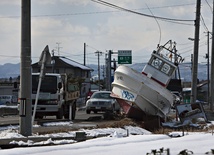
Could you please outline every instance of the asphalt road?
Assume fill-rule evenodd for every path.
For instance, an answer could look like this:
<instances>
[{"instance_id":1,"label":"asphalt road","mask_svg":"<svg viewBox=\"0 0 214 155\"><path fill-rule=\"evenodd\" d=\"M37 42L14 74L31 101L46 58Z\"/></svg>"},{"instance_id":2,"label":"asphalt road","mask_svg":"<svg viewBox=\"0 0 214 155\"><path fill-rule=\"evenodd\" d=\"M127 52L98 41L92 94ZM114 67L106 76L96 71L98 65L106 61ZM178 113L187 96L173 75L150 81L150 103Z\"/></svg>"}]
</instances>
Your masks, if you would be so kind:
<instances>
[{"instance_id":1,"label":"asphalt road","mask_svg":"<svg viewBox=\"0 0 214 155\"><path fill-rule=\"evenodd\" d=\"M86 114L86 111L84 110L81 110L77 111L75 120L70 120L58 119L57 120L55 116L49 116L45 117L41 120L36 119L34 123L40 125L40 127L33 127L33 133L46 133L59 130L73 130L86 127L93 127L102 122L102 123L106 121L106 120L102 119L104 118L104 113L100 113L94 114L93 112L90 114ZM19 119L20 119L19 115L9 115L5 116L1 116L0 119L0 126L19 125ZM66 125L59 126L61 125L53 126L44 126L45 123L56 122L63 122L61 121L71 122L72 126L64 126Z\"/></svg>"},{"instance_id":2,"label":"asphalt road","mask_svg":"<svg viewBox=\"0 0 214 155\"><path fill-rule=\"evenodd\" d=\"M1 139L0 144L0 149L5 149L7 148L20 147L16 145L18 144L12 144L11 146L10 142L13 140L18 141L22 141L26 142L29 140L31 140L35 142L39 142L48 140L50 137L44 136L41 135L63 132L74 131L79 132L77 131L81 128L93 128L100 124L113 121L114 120L107 120L103 119L104 117L104 113L100 113L94 114L95 113L88 114L87 115L85 110L80 110L78 111L77 112L76 119L71 121L62 119L61 120L57 120L55 116L50 116L42 118L44 119L39 120L35 120L35 124L39 124L38 125L34 125L32 129L32 134L38 134L42 136L40 137L25 137L10 139L12 138ZM19 125L19 119L20 119L19 115L8 115L4 116L0 116L0 132L5 129L1 127L14 126L14 127ZM83 136L82 138L82 133L80 132L81 136L71 137L51 137L54 140L68 139L72 139L78 141L82 141L87 139L94 138L95 137L87 137ZM56 123L57 125L53 126L48 125L45 123L51 123L55 124ZM65 121L67 125L61 123L63 121Z\"/></svg>"}]
</instances>

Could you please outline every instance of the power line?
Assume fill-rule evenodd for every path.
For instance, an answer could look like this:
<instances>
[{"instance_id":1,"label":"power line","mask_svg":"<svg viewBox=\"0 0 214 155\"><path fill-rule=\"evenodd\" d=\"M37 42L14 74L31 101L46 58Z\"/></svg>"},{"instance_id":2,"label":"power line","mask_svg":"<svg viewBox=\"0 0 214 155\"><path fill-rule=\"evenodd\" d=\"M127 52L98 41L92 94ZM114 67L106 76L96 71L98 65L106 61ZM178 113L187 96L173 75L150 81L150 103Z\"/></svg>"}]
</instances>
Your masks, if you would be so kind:
<instances>
[{"instance_id":1,"label":"power line","mask_svg":"<svg viewBox=\"0 0 214 155\"><path fill-rule=\"evenodd\" d=\"M160 35L159 36L159 40L158 44L160 44L161 40L161 28L159 23L157 19L155 18L154 18L158 26ZM152 15L154 16L154 15L151 10L150 10L148 6L147 7Z\"/></svg>"},{"instance_id":2,"label":"power line","mask_svg":"<svg viewBox=\"0 0 214 155\"><path fill-rule=\"evenodd\" d=\"M104 1L100 0L91 0L94 2L110 7L123 11L125 11L139 15L140 15L152 18L156 18L160 20L168 21L181 22L192 22L195 20L181 19L177 19L162 17L150 15L138 12L132 10L117 6L117 5Z\"/></svg>"},{"instance_id":3,"label":"power line","mask_svg":"<svg viewBox=\"0 0 214 155\"><path fill-rule=\"evenodd\" d=\"M55 17L59 16L57 17L66 16L74 16L85 15L98 14L113 13L118 12L122 12L120 11L95 11L93 12L78 12L74 13L56 14L50 14L36 15L32 15L32 17ZM195 5L195 3L188 3L190 4L186 4L172 5L161 6L155 7L150 7L150 9L159 9L164 8L175 7L184 6ZM19 18L22 16L13 15L15 16L8 16L0 17L1 18ZM148 8L140 8L138 9L131 9L134 10L144 10Z\"/></svg>"},{"instance_id":4,"label":"power line","mask_svg":"<svg viewBox=\"0 0 214 155\"><path fill-rule=\"evenodd\" d=\"M5 55L0 55L0 57L4 57L15 58L20 58L20 56L15 55L17 56ZM31 56L31 58L38 58L40 57Z\"/></svg>"},{"instance_id":5,"label":"power line","mask_svg":"<svg viewBox=\"0 0 214 155\"><path fill-rule=\"evenodd\" d=\"M92 47L92 46L87 44L87 47L91 47L89 48L93 49L97 51L101 51L99 50L94 47Z\"/></svg>"},{"instance_id":6,"label":"power line","mask_svg":"<svg viewBox=\"0 0 214 155\"><path fill-rule=\"evenodd\" d=\"M156 9L163 8L176 7L184 6L195 5L195 3L188 3L190 4L185 4L171 5L162 6L154 7L150 7L150 9Z\"/></svg>"},{"instance_id":7,"label":"power line","mask_svg":"<svg viewBox=\"0 0 214 155\"><path fill-rule=\"evenodd\" d=\"M211 6L208 2L207 0L205 0L205 1L209 7L213 15L213 10Z\"/></svg>"},{"instance_id":8,"label":"power line","mask_svg":"<svg viewBox=\"0 0 214 155\"><path fill-rule=\"evenodd\" d=\"M183 56L183 58L189 57L190 55L193 51L193 47L190 49L179 53L183 55L184 54L188 54L188 56ZM203 42L201 43L200 43L199 47L205 46L204 42ZM198 56L203 57L205 55L200 55ZM182 50L177 50L180 51Z\"/></svg>"},{"instance_id":9,"label":"power line","mask_svg":"<svg viewBox=\"0 0 214 155\"><path fill-rule=\"evenodd\" d=\"M177 24L186 25L191 25L191 26L194 24L182 23L183 22L191 22L195 20L190 20L174 19L161 17L150 15L145 14L134 11L120 7L117 6L118 8L113 7L116 9L119 9L121 11L125 11L133 13L140 15L146 16L147 17L156 18L160 20L164 20L164 21L173 23ZM60 14L56 14L36 15L32 15L32 17L53 17L70 16L85 15L96 14L105 13L120 12L118 11L97 11L95 12L86 12L74 13ZM171 7L186 6L195 4L196 3L192 3L188 4L172 5L167 6L153 7L150 9L155 9ZM1 18L20 18L20 16L6 16L4 17L0 17ZM105 2L103 1L98 2L99 0L98 1L94 0L91 0L98 3ZM147 8L143 8L139 9L132 9L135 10L140 10L145 9ZM112 7L112 6L107 5L107 6ZM105 5L107 4L102 4Z\"/></svg>"},{"instance_id":10,"label":"power line","mask_svg":"<svg viewBox=\"0 0 214 155\"><path fill-rule=\"evenodd\" d=\"M208 32L209 31L205 23L204 19L202 15L199 16L201 16L201 20L203 24L205 31Z\"/></svg>"},{"instance_id":11,"label":"power line","mask_svg":"<svg viewBox=\"0 0 214 155\"><path fill-rule=\"evenodd\" d=\"M0 57L9 57L20 58L20 56L14 56L4 55L0 55Z\"/></svg>"}]
</instances>

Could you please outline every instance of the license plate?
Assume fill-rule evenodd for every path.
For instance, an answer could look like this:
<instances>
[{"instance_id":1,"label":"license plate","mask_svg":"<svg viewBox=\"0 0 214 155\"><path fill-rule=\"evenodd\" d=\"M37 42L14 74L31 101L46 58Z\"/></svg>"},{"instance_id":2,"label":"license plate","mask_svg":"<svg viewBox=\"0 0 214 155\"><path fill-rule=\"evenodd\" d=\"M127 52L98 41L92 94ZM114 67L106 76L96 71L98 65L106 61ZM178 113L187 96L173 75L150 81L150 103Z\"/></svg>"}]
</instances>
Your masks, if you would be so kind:
<instances>
[{"instance_id":1,"label":"license plate","mask_svg":"<svg viewBox=\"0 0 214 155\"><path fill-rule=\"evenodd\" d=\"M96 109L101 109L101 107L96 107Z\"/></svg>"}]
</instances>

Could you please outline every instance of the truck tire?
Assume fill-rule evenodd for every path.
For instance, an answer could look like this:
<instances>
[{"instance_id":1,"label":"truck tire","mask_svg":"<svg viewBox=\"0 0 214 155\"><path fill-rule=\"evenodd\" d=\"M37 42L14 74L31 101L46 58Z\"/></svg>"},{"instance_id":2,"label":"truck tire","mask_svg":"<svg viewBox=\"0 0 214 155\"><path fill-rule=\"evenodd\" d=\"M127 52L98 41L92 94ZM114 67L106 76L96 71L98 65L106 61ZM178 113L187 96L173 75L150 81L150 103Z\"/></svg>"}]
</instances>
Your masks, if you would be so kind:
<instances>
[{"instance_id":1,"label":"truck tire","mask_svg":"<svg viewBox=\"0 0 214 155\"><path fill-rule=\"evenodd\" d=\"M91 111L90 110L86 110L86 113L89 114L90 114Z\"/></svg>"},{"instance_id":2,"label":"truck tire","mask_svg":"<svg viewBox=\"0 0 214 155\"><path fill-rule=\"evenodd\" d=\"M72 120L74 120L76 115L76 103L74 103L72 107Z\"/></svg>"},{"instance_id":3,"label":"truck tire","mask_svg":"<svg viewBox=\"0 0 214 155\"><path fill-rule=\"evenodd\" d=\"M64 114L64 118L66 119L69 119L69 106L68 105L64 105L64 112L63 110Z\"/></svg>"},{"instance_id":4,"label":"truck tire","mask_svg":"<svg viewBox=\"0 0 214 155\"><path fill-rule=\"evenodd\" d=\"M63 117L63 108L62 107L60 108L59 109L56 116L57 119L62 119Z\"/></svg>"}]
</instances>

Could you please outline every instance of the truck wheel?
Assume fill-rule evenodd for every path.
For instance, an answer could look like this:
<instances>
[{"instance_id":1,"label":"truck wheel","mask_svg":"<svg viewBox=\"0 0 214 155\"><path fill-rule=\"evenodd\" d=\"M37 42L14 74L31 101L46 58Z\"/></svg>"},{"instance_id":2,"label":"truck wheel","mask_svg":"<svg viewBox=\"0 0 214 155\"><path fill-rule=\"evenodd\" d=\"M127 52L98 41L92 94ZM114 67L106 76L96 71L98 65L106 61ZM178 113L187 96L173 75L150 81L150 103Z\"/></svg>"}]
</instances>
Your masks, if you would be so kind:
<instances>
[{"instance_id":1,"label":"truck wheel","mask_svg":"<svg viewBox=\"0 0 214 155\"><path fill-rule=\"evenodd\" d=\"M69 119L69 114L67 112L65 115L64 113L64 118L67 119Z\"/></svg>"},{"instance_id":2,"label":"truck wheel","mask_svg":"<svg viewBox=\"0 0 214 155\"><path fill-rule=\"evenodd\" d=\"M10 104L10 102L7 101L6 104L8 107Z\"/></svg>"},{"instance_id":3,"label":"truck wheel","mask_svg":"<svg viewBox=\"0 0 214 155\"><path fill-rule=\"evenodd\" d=\"M56 116L57 119L62 119L63 117L63 108L59 108L59 109Z\"/></svg>"},{"instance_id":4,"label":"truck wheel","mask_svg":"<svg viewBox=\"0 0 214 155\"><path fill-rule=\"evenodd\" d=\"M90 110L86 110L86 113L89 114L90 114L91 111Z\"/></svg>"},{"instance_id":5,"label":"truck wheel","mask_svg":"<svg viewBox=\"0 0 214 155\"><path fill-rule=\"evenodd\" d=\"M72 107L72 120L74 120L76 115L76 103L74 103Z\"/></svg>"},{"instance_id":6,"label":"truck wheel","mask_svg":"<svg viewBox=\"0 0 214 155\"><path fill-rule=\"evenodd\" d=\"M69 119L69 106L67 105L64 106L64 112L63 110L64 114L64 118L66 119Z\"/></svg>"}]
</instances>

